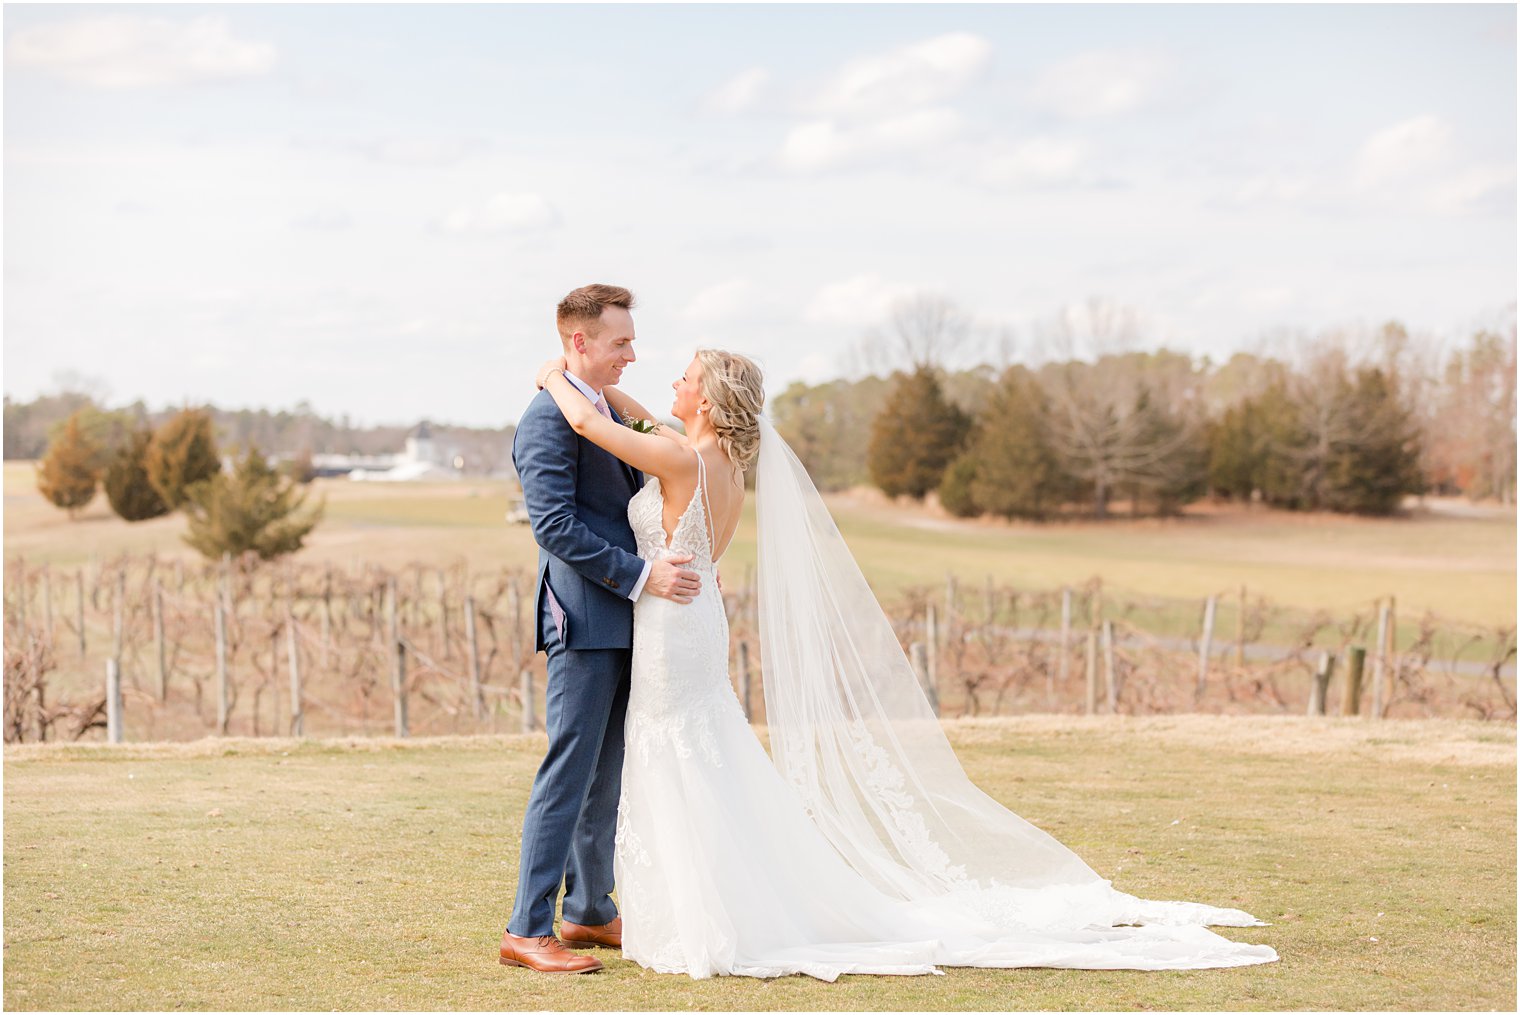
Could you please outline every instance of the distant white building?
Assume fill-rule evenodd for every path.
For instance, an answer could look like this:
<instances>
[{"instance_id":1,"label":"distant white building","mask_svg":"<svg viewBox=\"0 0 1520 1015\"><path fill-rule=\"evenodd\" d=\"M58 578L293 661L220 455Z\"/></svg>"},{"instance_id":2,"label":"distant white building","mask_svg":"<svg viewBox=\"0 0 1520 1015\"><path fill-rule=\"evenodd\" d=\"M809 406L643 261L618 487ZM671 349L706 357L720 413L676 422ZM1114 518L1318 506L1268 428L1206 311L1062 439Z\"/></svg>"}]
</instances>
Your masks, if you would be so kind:
<instances>
[{"instance_id":1,"label":"distant white building","mask_svg":"<svg viewBox=\"0 0 1520 1015\"><path fill-rule=\"evenodd\" d=\"M453 464L458 458L457 449L441 445L434 437L426 421L422 421L407 434L403 452L388 456L316 456L315 464L321 469L325 463L321 459L349 458L365 460L353 462L347 473L350 479L358 481L432 481L461 479L464 473Z\"/></svg>"}]
</instances>

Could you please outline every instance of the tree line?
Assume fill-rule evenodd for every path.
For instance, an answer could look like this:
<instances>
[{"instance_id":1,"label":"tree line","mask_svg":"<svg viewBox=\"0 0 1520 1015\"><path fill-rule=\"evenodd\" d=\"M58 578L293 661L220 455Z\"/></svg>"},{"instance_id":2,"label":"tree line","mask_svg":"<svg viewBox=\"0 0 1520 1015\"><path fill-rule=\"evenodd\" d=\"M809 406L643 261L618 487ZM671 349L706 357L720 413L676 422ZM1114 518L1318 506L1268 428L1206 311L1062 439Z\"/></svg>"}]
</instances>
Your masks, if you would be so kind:
<instances>
[{"instance_id":1,"label":"tree line","mask_svg":"<svg viewBox=\"0 0 1520 1015\"><path fill-rule=\"evenodd\" d=\"M313 477L309 456L294 461L284 474L272 467L255 445L249 443L229 473L224 471L211 417L205 410L183 409L155 428L142 427L126 431L113 446L87 428L88 416L81 410L67 417L37 466L37 488L47 500L75 517L103 488L113 511L127 522L141 522L179 510L187 516L185 542L209 559L252 552L264 561L297 551L323 514L324 504L309 506L303 485Z\"/></svg>"},{"instance_id":2,"label":"tree line","mask_svg":"<svg viewBox=\"0 0 1520 1015\"><path fill-rule=\"evenodd\" d=\"M1057 354L1036 365L1009 362L953 371L943 364L972 333L967 317L942 298L919 295L898 303L884 328L866 336L870 357L896 365L890 375L792 386L774 399L772 415L820 487L835 490L869 482L891 496L922 499L932 493L955 515L1040 519L1079 513L1102 519L1122 500L1136 513L1172 514L1205 497L1261 503L1292 510L1324 510L1380 515L1395 512L1405 494L1456 494L1515 502L1515 329L1480 331L1441 364L1398 323L1388 323L1369 336L1332 335L1282 344L1281 355L1238 353L1221 365L1167 350L1133 352L1133 324L1109 304L1089 305L1082 326L1095 355L1077 356L1076 326L1064 317L1046 332L1045 344Z\"/></svg>"}]
</instances>

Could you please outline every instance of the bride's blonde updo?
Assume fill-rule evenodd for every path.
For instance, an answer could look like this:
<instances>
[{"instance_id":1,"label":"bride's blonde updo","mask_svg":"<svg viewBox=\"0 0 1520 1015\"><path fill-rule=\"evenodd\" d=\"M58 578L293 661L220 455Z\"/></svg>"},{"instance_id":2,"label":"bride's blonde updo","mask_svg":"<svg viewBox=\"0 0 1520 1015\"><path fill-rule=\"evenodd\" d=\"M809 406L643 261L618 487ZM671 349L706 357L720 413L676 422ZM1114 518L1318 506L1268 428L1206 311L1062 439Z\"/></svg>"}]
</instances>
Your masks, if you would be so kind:
<instances>
[{"instance_id":1,"label":"bride's blonde updo","mask_svg":"<svg viewBox=\"0 0 1520 1015\"><path fill-rule=\"evenodd\" d=\"M702 367L701 392L711 406L708 417L720 447L731 462L746 471L754 464L759 448L758 418L764 405L763 375L758 365L745 356L718 350L698 349L696 356Z\"/></svg>"}]
</instances>

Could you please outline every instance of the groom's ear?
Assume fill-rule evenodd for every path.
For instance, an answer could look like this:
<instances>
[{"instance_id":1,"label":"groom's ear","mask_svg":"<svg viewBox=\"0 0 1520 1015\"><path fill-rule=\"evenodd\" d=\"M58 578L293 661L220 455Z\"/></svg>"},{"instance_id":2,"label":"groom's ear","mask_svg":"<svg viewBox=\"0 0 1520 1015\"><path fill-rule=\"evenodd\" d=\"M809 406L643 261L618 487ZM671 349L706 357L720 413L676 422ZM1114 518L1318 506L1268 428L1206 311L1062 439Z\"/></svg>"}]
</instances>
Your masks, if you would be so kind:
<instances>
[{"instance_id":1,"label":"groom's ear","mask_svg":"<svg viewBox=\"0 0 1520 1015\"><path fill-rule=\"evenodd\" d=\"M572 348L580 355L586 354L586 337L583 332L577 331L572 334L570 343Z\"/></svg>"}]
</instances>

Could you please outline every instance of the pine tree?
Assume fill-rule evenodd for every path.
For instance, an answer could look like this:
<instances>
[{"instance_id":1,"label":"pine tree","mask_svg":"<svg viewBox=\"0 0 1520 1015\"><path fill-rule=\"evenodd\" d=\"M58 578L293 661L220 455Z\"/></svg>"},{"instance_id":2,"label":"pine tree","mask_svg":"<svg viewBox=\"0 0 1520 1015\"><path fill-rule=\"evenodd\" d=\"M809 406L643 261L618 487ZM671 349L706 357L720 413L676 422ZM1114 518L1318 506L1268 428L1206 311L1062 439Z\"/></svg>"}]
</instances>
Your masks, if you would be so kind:
<instances>
[{"instance_id":1,"label":"pine tree","mask_svg":"<svg viewBox=\"0 0 1520 1015\"><path fill-rule=\"evenodd\" d=\"M159 427L149 447L146 460L146 469L150 482L169 509L177 509L185 504L188 488L191 484L219 475L221 469L220 455L217 448L210 415L206 411L185 409Z\"/></svg>"},{"instance_id":2,"label":"pine tree","mask_svg":"<svg viewBox=\"0 0 1520 1015\"><path fill-rule=\"evenodd\" d=\"M61 430L50 443L46 454L40 462L37 470L38 490L53 504L68 511L71 518L93 499L99 479L99 448L82 432L79 412L71 415Z\"/></svg>"},{"instance_id":3,"label":"pine tree","mask_svg":"<svg viewBox=\"0 0 1520 1015\"><path fill-rule=\"evenodd\" d=\"M129 522L151 519L168 513L169 508L149 480L146 465L148 451L153 439L153 431L145 428L129 435L124 445L113 458L106 471L103 485L111 506L118 516Z\"/></svg>"},{"instance_id":4,"label":"pine tree","mask_svg":"<svg viewBox=\"0 0 1520 1015\"><path fill-rule=\"evenodd\" d=\"M1401 404L1396 389L1380 368L1361 369L1348 393L1357 440L1337 447L1328 475L1326 505L1336 510L1368 514L1391 514L1397 509L1404 494L1422 492L1424 488L1418 433L1410 411Z\"/></svg>"},{"instance_id":5,"label":"pine tree","mask_svg":"<svg viewBox=\"0 0 1520 1015\"><path fill-rule=\"evenodd\" d=\"M209 559L220 559L225 551L237 556L252 550L264 561L301 549L305 537L321 519L325 502L303 512L308 493L293 479L281 476L252 444L229 476L219 473L188 487L185 508L190 529L183 539Z\"/></svg>"},{"instance_id":6,"label":"pine tree","mask_svg":"<svg viewBox=\"0 0 1520 1015\"><path fill-rule=\"evenodd\" d=\"M970 428L970 422L962 411L946 399L936 372L932 367L920 367L901 377L873 424L867 463L873 480L889 496L907 495L918 499L939 486L949 464L958 454Z\"/></svg>"},{"instance_id":7,"label":"pine tree","mask_svg":"<svg viewBox=\"0 0 1520 1015\"><path fill-rule=\"evenodd\" d=\"M1061 503L1075 493L1073 479L1064 471L1047 435L1048 402L1036 379L1024 367L1012 367L1004 373L978 420L976 435L946 477L947 485L953 473L959 483L969 476L969 500L977 510L1011 518L1045 518L1058 509Z\"/></svg>"}]
</instances>

